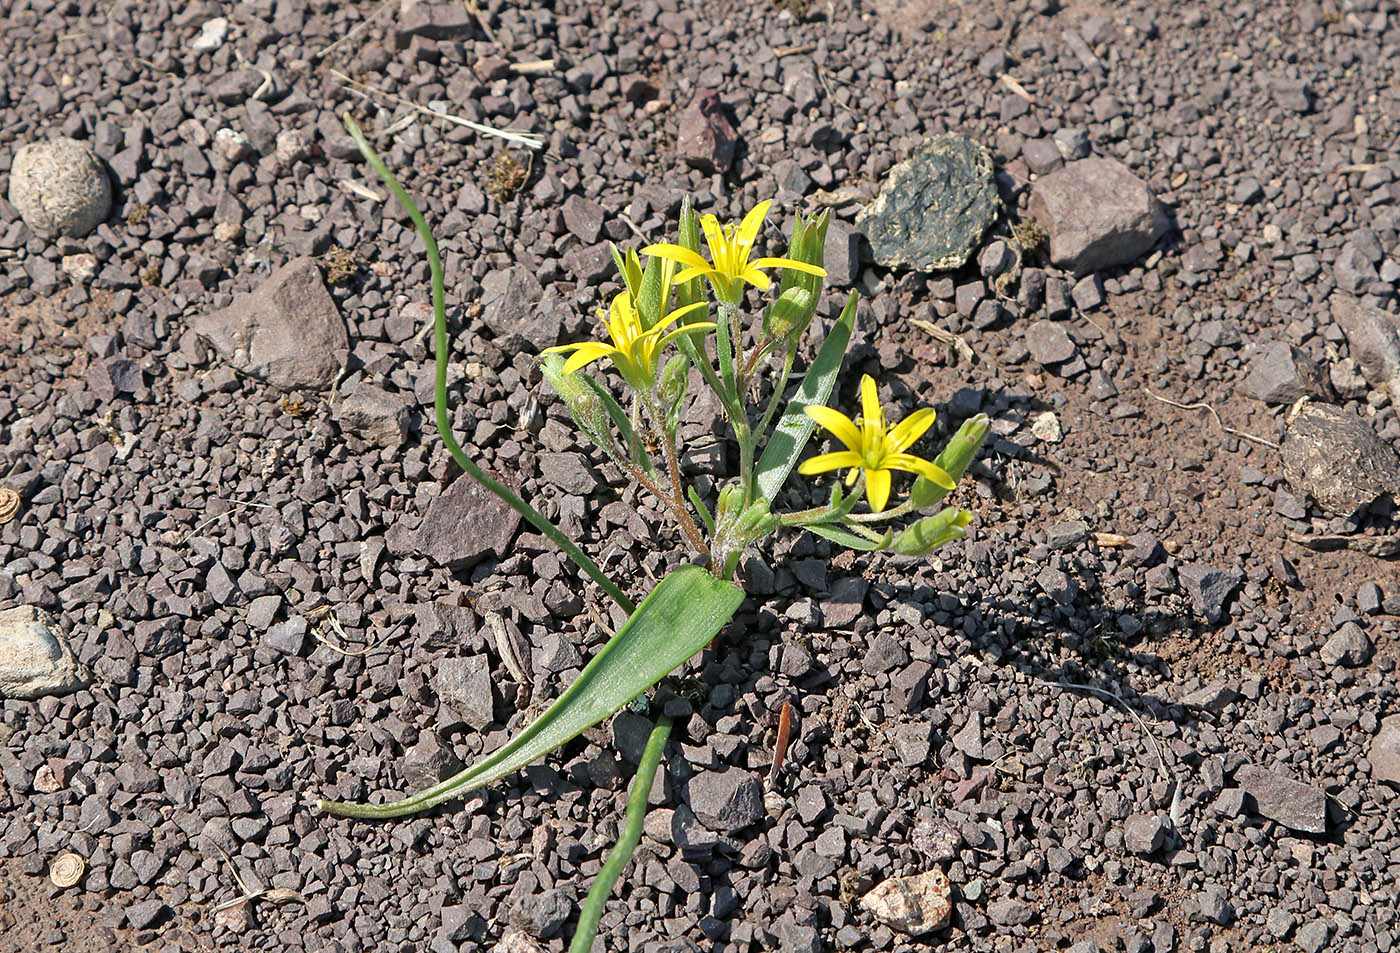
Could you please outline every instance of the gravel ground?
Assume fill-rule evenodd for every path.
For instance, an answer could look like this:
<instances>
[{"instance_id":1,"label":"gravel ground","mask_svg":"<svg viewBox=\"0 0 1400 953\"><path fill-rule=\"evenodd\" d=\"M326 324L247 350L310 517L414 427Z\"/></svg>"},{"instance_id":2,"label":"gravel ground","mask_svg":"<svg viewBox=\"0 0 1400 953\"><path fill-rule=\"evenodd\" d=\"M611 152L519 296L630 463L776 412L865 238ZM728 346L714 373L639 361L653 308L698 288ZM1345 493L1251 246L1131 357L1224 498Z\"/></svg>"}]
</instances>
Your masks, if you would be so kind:
<instances>
[{"instance_id":1,"label":"gravel ground","mask_svg":"<svg viewBox=\"0 0 1400 953\"><path fill-rule=\"evenodd\" d=\"M952 883L952 924L931 942L965 950L1392 950L1400 853L1395 672L1400 585L1393 560L1297 545L1299 534L1395 535L1395 503L1384 497L1357 516L1325 512L1285 480L1277 452L1289 404L1250 375L1317 378L1391 446L1400 446L1395 396L1364 382L1333 296L1353 295L1394 316L1400 269L1400 31L1388 2L1092 5L893 3L479 3L484 27L459 5L255 0L241 4L16 0L0 22L0 171L25 144L59 134L87 142L112 171L113 211L86 239L38 238L0 201L0 475L23 503L0 529L0 604L51 612L93 680L85 691L0 707L0 949L560 950L617 824L646 721L623 715L542 764L425 818L368 824L318 816L306 798L401 793L495 746L568 683L600 640L607 604L556 552L488 505L440 497L454 474L432 431L422 250L403 216L383 202L336 116L352 108L436 225L448 272L458 432L637 594L683 558L678 540L626 506L636 491L574 440L561 409L540 387L534 352L581 335L609 287L604 238L635 245L667 236L683 193L726 218L777 195L765 242L776 249L793 207L831 205L847 227L886 171L927 137L958 130L987 145L1009 212L957 274L892 272L837 251L823 320L832 320L849 283L864 296L841 406L867 371L897 406L938 405L941 434L981 409L997 434L961 494L977 515L970 538L922 561L842 555L802 537L748 561L746 609L670 690L679 718L642 847L602 922L598 950L914 950L927 946L867 915L854 900L883 878L941 869ZM1033 183L1079 149L1126 164L1168 207L1171 232L1134 263L1085 277L1050 266L1022 224ZM306 320L277 361L219 346L219 326L276 272ZM543 137L540 153L412 112L406 101ZM786 768L766 784L782 701L798 716ZM65 850L86 858L83 880L61 892L44 875ZM705 89L720 91L711 140L691 138ZM1025 245L1018 288L996 284L1008 248ZM704 472L726 449L697 439L688 465ZM293 891L221 910L241 889ZM713 433L713 409L693 408L691 436Z\"/></svg>"}]
</instances>

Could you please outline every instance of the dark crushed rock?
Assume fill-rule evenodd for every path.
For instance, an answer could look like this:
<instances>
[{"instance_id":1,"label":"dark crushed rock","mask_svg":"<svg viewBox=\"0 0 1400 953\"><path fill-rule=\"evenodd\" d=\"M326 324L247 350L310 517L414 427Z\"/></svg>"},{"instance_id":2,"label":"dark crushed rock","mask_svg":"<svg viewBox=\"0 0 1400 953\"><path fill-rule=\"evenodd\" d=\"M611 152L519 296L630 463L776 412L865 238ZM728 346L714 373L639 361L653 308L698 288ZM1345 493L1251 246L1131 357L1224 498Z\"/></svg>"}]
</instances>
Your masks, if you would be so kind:
<instances>
[{"instance_id":1,"label":"dark crushed rock","mask_svg":"<svg viewBox=\"0 0 1400 953\"><path fill-rule=\"evenodd\" d=\"M1292 403L1304 396L1324 400L1330 399L1331 394L1327 380L1319 366L1304 352L1281 342L1269 342L1247 348L1246 355L1249 365L1249 373L1242 385L1244 392L1255 399L1273 404Z\"/></svg>"},{"instance_id":2,"label":"dark crushed rock","mask_svg":"<svg viewBox=\"0 0 1400 953\"><path fill-rule=\"evenodd\" d=\"M1178 578L1191 599L1196 611L1210 624L1218 623L1224 616L1226 602L1242 581L1238 574L1223 571L1207 565L1193 564L1178 568Z\"/></svg>"},{"instance_id":3,"label":"dark crushed rock","mask_svg":"<svg viewBox=\"0 0 1400 953\"><path fill-rule=\"evenodd\" d=\"M385 538L389 548L397 553L416 552L428 557L441 566L456 570L469 569L484 559L505 554L520 522L520 515L471 477L463 474L430 502L419 526L413 530L402 529L402 524L395 524Z\"/></svg>"},{"instance_id":4,"label":"dark crushed rock","mask_svg":"<svg viewBox=\"0 0 1400 953\"><path fill-rule=\"evenodd\" d=\"M703 771L689 781L689 805L700 822L711 829L722 832L736 831L756 822L765 816L763 801L762 783L757 775L736 768L722 771Z\"/></svg>"}]
</instances>

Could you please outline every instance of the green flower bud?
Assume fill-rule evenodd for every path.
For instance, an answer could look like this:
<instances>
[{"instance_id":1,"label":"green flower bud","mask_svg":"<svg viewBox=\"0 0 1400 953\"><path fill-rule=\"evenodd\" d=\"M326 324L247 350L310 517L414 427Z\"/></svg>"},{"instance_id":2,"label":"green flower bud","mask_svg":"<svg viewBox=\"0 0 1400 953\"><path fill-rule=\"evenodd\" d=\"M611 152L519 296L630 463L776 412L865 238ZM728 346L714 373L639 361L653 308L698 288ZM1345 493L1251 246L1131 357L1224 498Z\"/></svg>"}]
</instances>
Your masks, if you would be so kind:
<instances>
[{"instance_id":1,"label":"green flower bud","mask_svg":"<svg viewBox=\"0 0 1400 953\"><path fill-rule=\"evenodd\" d=\"M966 535L966 527L972 519L972 514L967 510L948 508L933 516L922 519L907 528L894 537L887 549L897 554L911 556L920 556Z\"/></svg>"},{"instance_id":2,"label":"green flower bud","mask_svg":"<svg viewBox=\"0 0 1400 953\"><path fill-rule=\"evenodd\" d=\"M978 414L964 422L933 462L944 470L956 481L962 477L976 456L989 434L990 422L987 414ZM939 504L949 491L922 477L918 477L911 491L911 498L915 506L920 509Z\"/></svg>"}]
</instances>

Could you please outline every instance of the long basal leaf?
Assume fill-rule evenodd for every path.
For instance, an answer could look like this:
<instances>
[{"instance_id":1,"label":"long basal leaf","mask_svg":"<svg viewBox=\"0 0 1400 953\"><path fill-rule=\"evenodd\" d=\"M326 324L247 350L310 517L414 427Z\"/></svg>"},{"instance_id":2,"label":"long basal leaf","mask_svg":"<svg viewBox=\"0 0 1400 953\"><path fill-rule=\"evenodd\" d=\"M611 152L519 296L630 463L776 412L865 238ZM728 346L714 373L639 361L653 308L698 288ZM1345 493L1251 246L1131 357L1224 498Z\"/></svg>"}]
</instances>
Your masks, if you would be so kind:
<instances>
[{"instance_id":1,"label":"long basal leaf","mask_svg":"<svg viewBox=\"0 0 1400 953\"><path fill-rule=\"evenodd\" d=\"M774 501L815 429L815 422L802 411L805 406L826 405L841 368L854 326L857 296L853 291L835 325L828 334L799 388L785 409L765 447L755 472L757 496Z\"/></svg>"},{"instance_id":2,"label":"long basal leaf","mask_svg":"<svg viewBox=\"0 0 1400 953\"><path fill-rule=\"evenodd\" d=\"M551 707L497 751L448 780L396 802L382 804L318 801L319 808L336 815L369 818L390 818L416 813L461 796L522 768L559 747L617 711L703 648L736 612L744 597L743 591L696 566L684 566L664 578Z\"/></svg>"}]
</instances>

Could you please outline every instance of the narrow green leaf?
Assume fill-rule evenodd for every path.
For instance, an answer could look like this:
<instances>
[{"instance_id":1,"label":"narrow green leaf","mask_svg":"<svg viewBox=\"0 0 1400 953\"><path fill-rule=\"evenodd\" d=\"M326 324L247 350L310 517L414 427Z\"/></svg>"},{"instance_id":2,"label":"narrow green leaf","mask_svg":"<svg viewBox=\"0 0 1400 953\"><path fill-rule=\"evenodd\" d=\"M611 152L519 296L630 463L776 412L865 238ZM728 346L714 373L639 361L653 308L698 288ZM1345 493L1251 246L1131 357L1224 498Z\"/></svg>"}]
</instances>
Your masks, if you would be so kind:
<instances>
[{"instance_id":1,"label":"narrow green leaf","mask_svg":"<svg viewBox=\"0 0 1400 953\"><path fill-rule=\"evenodd\" d=\"M862 551L873 551L881 549L888 545L893 533L887 533L879 540L871 540L835 526L818 524L804 526L805 529L842 546Z\"/></svg>"},{"instance_id":2,"label":"narrow green leaf","mask_svg":"<svg viewBox=\"0 0 1400 953\"><path fill-rule=\"evenodd\" d=\"M852 292L838 320L827 336L798 390L785 409L763 451L756 469L756 493L770 500L774 500L802 453L815 427L815 422L802 411L805 406L826 405L842 365L855 322L857 295Z\"/></svg>"},{"instance_id":3,"label":"narrow green leaf","mask_svg":"<svg viewBox=\"0 0 1400 953\"><path fill-rule=\"evenodd\" d=\"M714 518L706 507L703 501L693 486L688 485L686 489L690 500L699 514L706 528L707 532L711 535L715 534L716 527Z\"/></svg>"},{"instance_id":4,"label":"narrow green leaf","mask_svg":"<svg viewBox=\"0 0 1400 953\"><path fill-rule=\"evenodd\" d=\"M609 242L608 247L620 277L629 292L635 294L636 290L633 286L633 282L623 254L614 243Z\"/></svg>"},{"instance_id":5,"label":"narrow green leaf","mask_svg":"<svg viewBox=\"0 0 1400 953\"><path fill-rule=\"evenodd\" d=\"M745 597L740 589L696 566L686 565L665 577L550 708L500 749L446 781L395 802L383 804L319 801L319 808L335 815L368 818L390 818L417 813L464 795L532 763L614 713L703 648L735 613Z\"/></svg>"}]
</instances>

